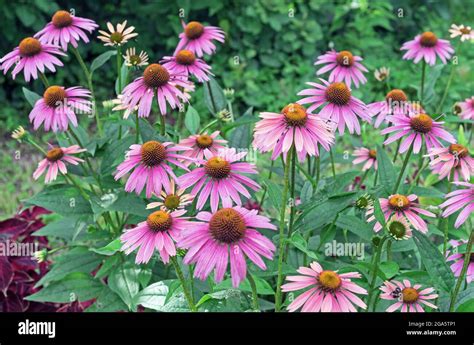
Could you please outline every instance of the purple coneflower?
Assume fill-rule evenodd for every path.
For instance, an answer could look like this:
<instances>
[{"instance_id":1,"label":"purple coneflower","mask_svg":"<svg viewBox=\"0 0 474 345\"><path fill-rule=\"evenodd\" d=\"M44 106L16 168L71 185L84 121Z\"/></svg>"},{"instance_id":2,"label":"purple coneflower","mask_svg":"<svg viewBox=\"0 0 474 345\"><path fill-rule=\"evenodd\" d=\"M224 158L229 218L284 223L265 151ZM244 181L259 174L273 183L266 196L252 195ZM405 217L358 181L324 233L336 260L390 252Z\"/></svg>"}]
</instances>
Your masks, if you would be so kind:
<instances>
[{"instance_id":1,"label":"purple coneflower","mask_svg":"<svg viewBox=\"0 0 474 345\"><path fill-rule=\"evenodd\" d=\"M352 81L357 89L359 87L359 83L362 84L368 82L362 72L368 72L368 70L359 62L363 60L360 56L355 56L349 51L342 51L338 52L334 51L329 51L323 55L319 56L314 64L317 65L328 64L317 71L317 75L323 74L331 70L328 81L331 82L345 82L350 87Z\"/></svg>"},{"instance_id":2,"label":"purple coneflower","mask_svg":"<svg viewBox=\"0 0 474 345\"><path fill-rule=\"evenodd\" d=\"M176 49L174 55L182 49L186 49L191 51L201 58L205 53L209 55L213 54L217 48L213 42L215 40L224 43L225 38L223 30L218 27L210 26L205 26L199 22L195 21L192 21L187 24L182 21L184 32L180 33L179 36L180 40Z\"/></svg>"},{"instance_id":3,"label":"purple coneflower","mask_svg":"<svg viewBox=\"0 0 474 345\"><path fill-rule=\"evenodd\" d=\"M442 215L445 218L456 212L461 210L455 222L455 228L459 228L468 218L474 211L474 184L467 182L453 182L453 184L460 186L467 187L467 189L460 189L452 192L446 195L446 201L440 205L439 204L440 208L444 208Z\"/></svg>"},{"instance_id":4,"label":"purple coneflower","mask_svg":"<svg viewBox=\"0 0 474 345\"><path fill-rule=\"evenodd\" d=\"M376 171L377 169L377 159L376 154L377 154L376 150L372 149L368 149L363 147L356 149L353 154L356 158L354 159L352 163L355 164L365 163L362 169L364 171L368 170L369 169L373 166Z\"/></svg>"},{"instance_id":5,"label":"purple coneflower","mask_svg":"<svg viewBox=\"0 0 474 345\"><path fill-rule=\"evenodd\" d=\"M208 75L213 75L211 72L211 68L204 60L197 58L193 52L189 50L180 50L173 56L168 56L163 58L163 66L164 66L178 75L183 76L187 78L190 75L194 76L201 83L209 80Z\"/></svg>"},{"instance_id":6,"label":"purple coneflower","mask_svg":"<svg viewBox=\"0 0 474 345\"><path fill-rule=\"evenodd\" d=\"M474 279L474 253L458 253L457 251L452 254L451 255L448 250L446 254L447 258L446 259L447 262L454 261L450 266L451 269L455 277L459 277L462 271L464 260L466 255L469 255L470 260L466 274L467 284L471 283ZM455 249L465 244L469 241L465 240L460 240L458 241L454 240L449 241L454 250Z\"/></svg>"},{"instance_id":7,"label":"purple coneflower","mask_svg":"<svg viewBox=\"0 0 474 345\"><path fill-rule=\"evenodd\" d=\"M436 55L442 60L443 64L447 63L454 51L449 41L440 39L432 32L429 31L417 36L412 40L404 43L400 50L407 50L402 59L413 60L415 64L424 58L424 61L430 65L434 65L436 62Z\"/></svg>"},{"instance_id":8,"label":"purple coneflower","mask_svg":"<svg viewBox=\"0 0 474 345\"><path fill-rule=\"evenodd\" d=\"M78 145L74 145L69 147L51 147L49 151L46 154L46 158L40 161L37 168L33 174L33 177L36 181L44 172L47 168L47 172L45 178L45 184L54 181L57 177L58 171L62 173L63 175L67 174L67 168L65 163L69 163L73 165L77 165L84 161L81 159L71 155L80 153L88 150L85 149L81 149Z\"/></svg>"},{"instance_id":9,"label":"purple coneflower","mask_svg":"<svg viewBox=\"0 0 474 345\"><path fill-rule=\"evenodd\" d=\"M220 132L216 131L211 134L207 134L207 133L192 135L186 139L182 139L178 144L185 147L187 147L191 150L184 151L183 156L184 156L196 159L198 161L195 163L199 164L199 161L203 160L206 152L216 155L220 152L218 151L225 149L223 145L227 144L227 141L222 139L218 139Z\"/></svg>"},{"instance_id":10,"label":"purple coneflower","mask_svg":"<svg viewBox=\"0 0 474 345\"><path fill-rule=\"evenodd\" d=\"M383 286L380 287L381 292L380 298L386 300L397 301L386 309L387 312L393 312L401 308L401 312L424 312L423 305L425 305L433 309L438 309L435 305L427 301L438 298L438 294L433 294L435 288L426 288L421 290L422 285L420 284L411 285L410 281L404 279L403 283L395 280L389 281L385 281Z\"/></svg>"},{"instance_id":11,"label":"purple coneflower","mask_svg":"<svg viewBox=\"0 0 474 345\"><path fill-rule=\"evenodd\" d=\"M469 120L474 120L474 96L470 98L464 99L466 100L462 102L458 102L457 105L459 108L459 115L462 119Z\"/></svg>"},{"instance_id":12,"label":"purple coneflower","mask_svg":"<svg viewBox=\"0 0 474 345\"><path fill-rule=\"evenodd\" d=\"M196 264L194 271L194 276L204 281L214 269L215 273L215 281L219 283L223 280L229 261L232 283L235 288L246 278L247 268L245 257L247 257L262 270L266 270L266 266L261 256L271 260L276 249L273 243L259 232L257 228L277 230L267 217L258 215L256 210L251 211L241 207L236 206L231 208L223 208L214 213L200 212L196 217L200 222L195 223L184 231L181 238L178 242L178 247L188 249L187 253L183 260L185 264Z\"/></svg>"},{"instance_id":13,"label":"purple coneflower","mask_svg":"<svg viewBox=\"0 0 474 345\"><path fill-rule=\"evenodd\" d=\"M374 127L377 128L384 122L388 115L399 114L406 114L409 110L409 106L408 99L404 91L399 89L394 89L388 92L384 100L372 103L367 105L368 110L372 115L377 117L374 123Z\"/></svg>"},{"instance_id":14,"label":"purple coneflower","mask_svg":"<svg viewBox=\"0 0 474 345\"><path fill-rule=\"evenodd\" d=\"M430 165L431 169L434 173L439 174L439 179L449 178L450 174L453 173L453 181L459 181L461 176L466 181L470 181L470 176L474 174L474 159L471 157L467 148L459 144L451 144L449 147L431 148L426 156L431 157Z\"/></svg>"}]
</instances>

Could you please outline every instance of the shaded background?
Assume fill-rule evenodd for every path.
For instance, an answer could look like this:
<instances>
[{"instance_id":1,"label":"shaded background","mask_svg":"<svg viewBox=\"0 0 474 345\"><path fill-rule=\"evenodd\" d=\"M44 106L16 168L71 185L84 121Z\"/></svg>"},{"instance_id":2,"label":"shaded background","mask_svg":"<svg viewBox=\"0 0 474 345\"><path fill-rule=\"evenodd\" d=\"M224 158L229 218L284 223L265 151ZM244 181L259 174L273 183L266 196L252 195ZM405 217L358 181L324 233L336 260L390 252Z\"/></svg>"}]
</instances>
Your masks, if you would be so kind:
<instances>
[{"instance_id":1,"label":"shaded background","mask_svg":"<svg viewBox=\"0 0 474 345\"><path fill-rule=\"evenodd\" d=\"M217 81L224 87L235 89L235 113L241 114L252 105L255 112L280 110L286 103L295 101L295 94L304 87L304 82L315 80L313 63L316 57L332 47L338 50L349 50L364 58L364 64L369 70L367 76L370 82L353 93L367 103L380 99L386 93L385 84L375 81L373 70L384 66L391 68L390 86L403 89L414 98L419 82L420 66L402 60L401 45L423 31L433 31L441 38L449 38L448 29L452 23L474 26L474 12L469 10L471 1L391 1L387 0L371 1L286 1L280 0L224 1L220 0L168 1L15 1L14 5L4 0L0 0L0 21L2 25L1 56L8 54L25 36L31 36L42 28L57 9L75 10L76 15L94 19L103 30L108 20L115 24L127 19L129 24L135 26L139 35L136 40L127 44L126 48L134 46L147 52L152 62L172 53L177 43L177 36L182 30L178 13L184 8L185 20L195 20L222 27L227 34L226 45L218 45L217 53L206 61L213 66ZM2 167L0 178L0 219L10 215L17 209L20 201L40 189L42 182L36 183L30 178L39 158L24 145L20 146L10 139L10 132L19 125L30 128L28 122L29 105L24 99L21 87L26 86L42 95L43 87L39 80L26 85L21 75L14 82L9 74L0 76L0 162ZM462 44L459 67L445 105L445 112L456 102L472 96L474 88L474 52L472 43ZM113 86L116 71L113 59L95 74L94 80L98 101L115 98ZM74 59L64 57L65 66L54 75L48 74L49 80L62 85L85 85L81 68ZM109 49L100 43L95 32L91 44L79 46L87 62L91 62L95 57ZM191 102L203 117L210 117L201 96L202 90L199 86ZM440 77L435 87L439 94L444 88L449 68L439 69ZM13 158L20 152L21 160ZM35 135L44 135L41 130Z\"/></svg>"}]
</instances>

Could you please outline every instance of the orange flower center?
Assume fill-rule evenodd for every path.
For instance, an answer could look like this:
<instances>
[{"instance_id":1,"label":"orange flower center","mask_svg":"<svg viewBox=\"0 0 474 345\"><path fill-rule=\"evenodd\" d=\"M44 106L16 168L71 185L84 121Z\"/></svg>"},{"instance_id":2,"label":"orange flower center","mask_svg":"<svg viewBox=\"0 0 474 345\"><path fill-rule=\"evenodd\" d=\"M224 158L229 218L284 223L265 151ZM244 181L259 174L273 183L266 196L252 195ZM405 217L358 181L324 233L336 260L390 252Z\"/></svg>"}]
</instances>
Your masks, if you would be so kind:
<instances>
[{"instance_id":1,"label":"orange flower center","mask_svg":"<svg viewBox=\"0 0 474 345\"><path fill-rule=\"evenodd\" d=\"M54 85L56 86L51 86L46 89L43 95L44 101L49 107L55 107L60 106L66 97L66 93L64 89L62 87L58 86Z\"/></svg>"},{"instance_id":2,"label":"orange flower center","mask_svg":"<svg viewBox=\"0 0 474 345\"><path fill-rule=\"evenodd\" d=\"M437 43L438 39L436 35L432 32L428 31L429 32L424 32L421 36L420 42L422 46L427 47L434 47Z\"/></svg>"},{"instance_id":3,"label":"orange flower center","mask_svg":"<svg viewBox=\"0 0 474 345\"><path fill-rule=\"evenodd\" d=\"M20 42L19 47L19 51L22 56L28 56L28 57L36 55L41 52L41 45L40 41L32 37L27 37Z\"/></svg>"},{"instance_id":4,"label":"orange flower center","mask_svg":"<svg viewBox=\"0 0 474 345\"><path fill-rule=\"evenodd\" d=\"M330 84L327 88L325 93L327 101L334 104L339 105L345 105L349 103L351 96L351 92L348 87L344 83L340 82L337 82Z\"/></svg>"},{"instance_id":5,"label":"orange flower center","mask_svg":"<svg viewBox=\"0 0 474 345\"><path fill-rule=\"evenodd\" d=\"M231 208L223 208L215 213L212 217L210 221L209 226L210 232L213 238L218 241L229 244L234 243L238 241L244 237L246 230L246 225L243 217L238 212Z\"/></svg>"},{"instance_id":6,"label":"orange flower center","mask_svg":"<svg viewBox=\"0 0 474 345\"><path fill-rule=\"evenodd\" d=\"M336 272L328 270L327 270L320 272L319 278L319 282L324 289L333 291L337 289L341 286L342 282L339 276Z\"/></svg>"},{"instance_id":7,"label":"orange flower center","mask_svg":"<svg viewBox=\"0 0 474 345\"><path fill-rule=\"evenodd\" d=\"M307 119L307 115L306 110L302 105L295 103L291 103L289 104L283 108L282 113L284 115L286 123L290 126L304 126L306 123Z\"/></svg>"},{"instance_id":8,"label":"orange flower center","mask_svg":"<svg viewBox=\"0 0 474 345\"><path fill-rule=\"evenodd\" d=\"M170 79L170 75L167 69L161 65L156 63L148 66L144 71L143 76L145 84L149 87L153 88L162 86L166 84Z\"/></svg>"},{"instance_id":9,"label":"orange flower center","mask_svg":"<svg viewBox=\"0 0 474 345\"><path fill-rule=\"evenodd\" d=\"M178 208L180 204L180 196L174 194L170 194L166 196L164 200L164 206L168 209L173 210Z\"/></svg>"},{"instance_id":10,"label":"orange flower center","mask_svg":"<svg viewBox=\"0 0 474 345\"><path fill-rule=\"evenodd\" d=\"M196 39L200 37L204 32L204 26L200 23L196 21L190 21L186 26L184 32L185 32L185 36L189 39Z\"/></svg>"},{"instance_id":11,"label":"orange flower center","mask_svg":"<svg viewBox=\"0 0 474 345\"><path fill-rule=\"evenodd\" d=\"M220 157L212 157L206 162L205 167L205 172L211 177L217 179L222 179L228 177L229 174L231 170L231 166L229 162Z\"/></svg>"},{"instance_id":12,"label":"orange flower center","mask_svg":"<svg viewBox=\"0 0 474 345\"><path fill-rule=\"evenodd\" d=\"M353 65L355 60L354 59L353 54L349 51L342 51L338 53L336 57L337 62L340 66L349 67Z\"/></svg>"},{"instance_id":13,"label":"orange flower center","mask_svg":"<svg viewBox=\"0 0 474 345\"><path fill-rule=\"evenodd\" d=\"M61 159L64 155L64 153L61 148L54 148L50 150L49 150L46 155L46 159L51 162L55 162Z\"/></svg>"},{"instance_id":14,"label":"orange flower center","mask_svg":"<svg viewBox=\"0 0 474 345\"><path fill-rule=\"evenodd\" d=\"M402 211L408 208L410 204L410 203L409 199L405 196L400 194L395 194L389 198L389 205L391 209L398 211Z\"/></svg>"},{"instance_id":15,"label":"orange flower center","mask_svg":"<svg viewBox=\"0 0 474 345\"><path fill-rule=\"evenodd\" d=\"M410 123L412 129L420 133L429 133L431 130L433 126L433 121L431 117L429 115L421 113L411 118Z\"/></svg>"},{"instance_id":16,"label":"orange flower center","mask_svg":"<svg viewBox=\"0 0 474 345\"><path fill-rule=\"evenodd\" d=\"M199 135L196 139L196 145L201 149L205 149L211 147L213 143L213 141L212 137L206 134L202 135Z\"/></svg>"},{"instance_id":17,"label":"orange flower center","mask_svg":"<svg viewBox=\"0 0 474 345\"><path fill-rule=\"evenodd\" d=\"M386 97L386 101L389 102L396 102L400 103L405 102L408 100L406 95L405 92L400 89L394 89L387 93Z\"/></svg>"},{"instance_id":18,"label":"orange flower center","mask_svg":"<svg viewBox=\"0 0 474 345\"><path fill-rule=\"evenodd\" d=\"M409 304L415 303L418 300L419 294L417 290L411 287L407 287L402 290L402 294L403 302Z\"/></svg>"},{"instance_id":19,"label":"orange flower center","mask_svg":"<svg viewBox=\"0 0 474 345\"><path fill-rule=\"evenodd\" d=\"M156 141L148 141L142 145L141 150L141 160L145 166L151 167L159 165L166 157L166 150L164 146L160 142Z\"/></svg>"},{"instance_id":20,"label":"orange flower center","mask_svg":"<svg viewBox=\"0 0 474 345\"><path fill-rule=\"evenodd\" d=\"M464 158L469 155L467 154L469 153L466 147L463 146L459 144L451 144L449 147L449 152L456 157L460 158Z\"/></svg>"},{"instance_id":21,"label":"orange flower center","mask_svg":"<svg viewBox=\"0 0 474 345\"><path fill-rule=\"evenodd\" d=\"M146 221L148 226L152 231L157 232L165 231L170 229L173 221L171 215L164 211L160 210L155 212L154 212L148 216Z\"/></svg>"},{"instance_id":22,"label":"orange flower center","mask_svg":"<svg viewBox=\"0 0 474 345\"><path fill-rule=\"evenodd\" d=\"M52 22L55 27L59 28L63 28L71 25L73 21L73 19L69 12L62 10L60 10L55 13L52 18Z\"/></svg>"},{"instance_id":23,"label":"orange flower center","mask_svg":"<svg viewBox=\"0 0 474 345\"><path fill-rule=\"evenodd\" d=\"M377 153L377 151L373 149L369 150L369 157L373 159L376 159Z\"/></svg>"},{"instance_id":24,"label":"orange flower center","mask_svg":"<svg viewBox=\"0 0 474 345\"><path fill-rule=\"evenodd\" d=\"M179 64L184 65L191 65L195 62L196 58L194 53L192 51L188 50L181 50L177 53L176 58L176 60Z\"/></svg>"}]
</instances>

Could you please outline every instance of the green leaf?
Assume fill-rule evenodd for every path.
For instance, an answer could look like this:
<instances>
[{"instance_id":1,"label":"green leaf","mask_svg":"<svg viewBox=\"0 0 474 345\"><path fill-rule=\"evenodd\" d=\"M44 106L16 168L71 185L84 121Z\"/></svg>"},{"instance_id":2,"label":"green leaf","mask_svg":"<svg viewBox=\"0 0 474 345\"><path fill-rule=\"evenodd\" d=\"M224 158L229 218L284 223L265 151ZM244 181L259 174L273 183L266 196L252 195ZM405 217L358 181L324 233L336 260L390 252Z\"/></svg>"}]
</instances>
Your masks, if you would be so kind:
<instances>
[{"instance_id":1,"label":"green leaf","mask_svg":"<svg viewBox=\"0 0 474 345\"><path fill-rule=\"evenodd\" d=\"M274 295L275 293L273 289L269 283L265 280L257 276L252 275L257 289L257 293L260 295ZM215 286L214 289L215 291L220 290L225 290L232 289L232 283L231 279L226 279ZM246 292L252 292L252 289L248 279L246 279L239 284L239 289Z\"/></svg>"},{"instance_id":2,"label":"green leaf","mask_svg":"<svg viewBox=\"0 0 474 345\"><path fill-rule=\"evenodd\" d=\"M118 162L122 162L125 158L125 153L134 142L134 136L129 136L124 138L118 142L111 143L106 146L101 164L101 168L100 170L102 175L109 174L114 171L115 167Z\"/></svg>"},{"instance_id":3,"label":"green leaf","mask_svg":"<svg viewBox=\"0 0 474 345\"><path fill-rule=\"evenodd\" d=\"M62 185L53 185L45 188L41 192L23 202L27 205L34 205L39 206L62 215L85 215L92 214L92 210L89 201L85 200L78 190L74 187Z\"/></svg>"},{"instance_id":4,"label":"green leaf","mask_svg":"<svg viewBox=\"0 0 474 345\"><path fill-rule=\"evenodd\" d=\"M227 102L223 91L219 84L218 84L214 78L210 77L209 81L204 83L204 96L205 102L210 112L215 115L227 107Z\"/></svg>"},{"instance_id":5,"label":"green leaf","mask_svg":"<svg viewBox=\"0 0 474 345\"><path fill-rule=\"evenodd\" d=\"M378 198L375 198L374 201L374 215L376 219L382 226L384 228L386 224L385 217L385 216L381 208L380 203Z\"/></svg>"},{"instance_id":6,"label":"green leaf","mask_svg":"<svg viewBox=\"0 0 474 345\"><path fill-rule=\"evenodd\" d=\"M162 142L168 141L165 137L161 136L155 128L145 119L140 118L142 119L139 119L139 128L140 134L144 142L148 141L155 140Z\"/></svg>"},{"instance_id":7,"label":"green leaf","mask_svg":"<svg viewBox=\"0 0 474 345\"><path fill-rule=\"evenodd\" d=\"M81 273L72 273L61 280L56 282L53 282L39 291L25 298L28 301L60 303L69 303L77 300L81 302L93 299L99 296L104 286L99 282L93 279L89 274Z\"/></svg>"},{"instance_id":8,"label":"green leaf","mask_svg":"<svg viewBox=\"0 0 474 345\"><path fill-rule=\"evenodd\" d=\"M22 90L25 97L29 104L33 107L40 98L41 100L41 96L38 94L32 91L31 91L25 87L22 87Z\"/></svg>"},{"instance_id":9,"label":"green leaf","mask_svg":"<svg viewBox=\"0 0 474 345\"><path fill-rule=\"evenodd\" d=\"M379 268L385 276L385 277L387 280L393 278L399 271L399 266L396 262L392 261L388 261L380 263Z\"/></svg>"},{"instance_id":10,"label":"green leaf","mask_svg":"<svg viewBox=\"0 0 474 345\"><path fill-rule=\"evenodd\" d=\"M298 232L294 232L291 236L291 238L287 240L292 245L299 250L304 253L309 257L317 260L318 258L317 254L312 251L308 249L308 244L302 234Z\"/></svg>"},{"instance_id":11,"label":"green leaf","mask_svg":"<svg viewBox=\"0 0 474 345\"><path fill-rule=\"evenodd\" d=\"M87 248L83 247L77 247L64 254L53 259L55 262L49 272L40 279L34 287L38 287L47 284L51 282L60 280L71 273L78 272L89 273L97 267L101 261L100 257L93 253L89 252Z\"/></svg>"},{"instance_id":12,"label":"green leaf","mask_svg":"<svg viewBox=\"0 0 474 345\"><path fill-rule=\"evenodd\" d=\"M120 255L113 255L109 257L106 257L102 264L100 268L97 272L95 276L96 279L100 279L108 275L115 267L119 265L120 259Z\"/></svg>"},{"instance_id":13,"label":"green leaf","mask_svg":"<svg viewBox=\"0 0 474 345\"><path fill-rule=\"evenodd\" d=\"M264 182L267 186L269 200L272 206L277 210L281 209L282 195L282 191L280 186L272 181L269 180Z\"/></svg>"},{"instance_id":14,"label":"green leaf","mask_svg":"<svg viewBox=\"0 0 474 345\"><path fill-rule=\"evenodd\" d=\"M111 211L115 211L122 212L135 215L142 217L147 217L151 212L148 210L146 210L146 202L135 194L124 192L120 192L115 202L110 205L107 209Z\"/></svg>"},{"instance_id":15,"label":"green leaf","mask_svg":"<svg viewBox=\"0 0 474 345\"><path fill-rule=\"evenodd\" d=\"M105 246L100 248L90 248L90 251L92 251L98 254L103 255L110 256L114 254L118 251L119 251L122 245L120 238L116 239Z\"/></svg>"},{"instance_id":16,"label":"green leaf","mask_svg":"<svg viewBox=\"0 0 474 345\"><path fill-rule=\"evenodd\" d=\"M83 230L87 229L87 227L92 221L91 217L77 216L69 216L54 221L41 228L32 235L35 236L51 236L61 238L67 240L68 242L73 241L74 237L77 237L79 233Z\"/></svg>"},{"instance_id":17,"label":"green leaf","mask_svg":"<svg viewBox=\"0 0 474 345\"><path fill-rule=\"evenodd\" d=\"M199 301L196 306L202 311L221 312L233 312L245 310L250 307L245 296L244 296L240 290L236 289L226 289L228 290L223 290L204 295Z\"/></svg>"},{"instance_id":18,"label":"green leaf","mask_svg":"<svg viewBox=\"0 0 474 345\"><path fill-rule=\"evenodd\" d=\"M169 291L169 287L172 281L161 281L151 285L147 287L139 293L136 297L135 304L144 306L143 307L159 311L161 311L165 305L167 297Z\"/></svg>"},{"instance_id":19,"label":"green leaf","mask_svg":"<svg viewBox=\"0 0 474 345\"><path fill-rule=\"evenodd\" d=\"M448 292L452 289L455 283L455 280L451 270L447 265L445 259L434 243L423 234L417 231L413 232L415 242L420 253L421 260L426 270L431 277L434 285Z\"/></svg>"},{"instance_id":20,"label":"green leaf","mask_svg":"<svg viewBox=\"0 0 474 345\"><path fill-rule=\"evenodd\" d=\"M313 194L313 187L311 182L307 181L305 181L300 193L300 197L302 204L305 204L306 203L312 198Z\"/></svg>"},{"instance_id":21,"label":"green leaf","mask_svg":"<svg viewBox=\"0 0 474 345\"><path fill-rule=\"evenodd\" d=\"M346 214L346 215L337 218L336 222L336 226L342 229L346 229L365 240L370 242L373 235L373 227L363 220L355 216Z\"/></svg>"},{"instance_id":22,"label":"green leaf","mask_svg":"<svg viewBox=\"0 0 474 345\"><path fill-rule=\"evenodd\" d=\"M110 50L100 55L96 58L93 61L90 68L90 73L92 74L99 68L105 64L111 57L116 55L118 51L114 50Z\"/></svg>"},{"instance_id":23,"label":"green leaf","mask_svg":"<svg viewBox=\"0 0 474 345\"><path fill-rule=\"evenodd\" d=\"M397 177L397 175L391 159L390 159L385 151L382 146L378 145L377 148L377 157L378 171L380 183L384 188L387 193L391 194Z\"/></svg>"},{"instance_id":24,"label":"green leaf","mask_svg":"<svg viewBox=\"0 0 474 345\"><path fill-rule=\"evenodd\" d=\"M124 311L128 311L127 307L116 293L115 293L107 287L104 287L102 291L97 298L95 302L86 309L85 312L111 312Z\"/></svg>"},{"instance_id":25,"label":"green leaf","mask_svg":"<svg viewBox=\"0 0 474 345\"><path fill-rule=\"evenodd\" d=\"M198 112L190 105L189 105L186 113L185 116L184 122L186 127L191 134L195 134L198 130L200 125L200 118Z\"/></svg>"},{"instance_id":26,"label":"green leaf","mask_svg":"<svg viewBox=\"0 0 474 345\"><path fill-rule=\"evenodd\" d=\"M124 303L128 306L129 310L135 310L134 298L138 293L139 289L139 285L138 276L140 270L134 266L125 264L119 267L109 275L108 282L110 289L112 290L120 296Z\"/></svg>"}]
</instances>

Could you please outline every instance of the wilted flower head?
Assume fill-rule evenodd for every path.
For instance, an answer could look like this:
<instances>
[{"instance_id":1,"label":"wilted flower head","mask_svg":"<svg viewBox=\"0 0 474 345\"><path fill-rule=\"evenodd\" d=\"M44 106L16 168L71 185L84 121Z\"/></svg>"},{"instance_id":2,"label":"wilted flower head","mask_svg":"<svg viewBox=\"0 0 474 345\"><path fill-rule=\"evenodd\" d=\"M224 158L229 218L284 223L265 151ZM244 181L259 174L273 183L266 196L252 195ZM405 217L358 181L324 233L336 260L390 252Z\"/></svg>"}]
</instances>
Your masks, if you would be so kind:
<instances>
[{"instance_id":1,"label":"wilted flower head","mask_svg":"<svg viewBox=\"0 0 474 345\"><path fill-rule=\"evenodd\" d=\"M27 136L27 131L21 126L19 126L12 132L11 136L12 138L21 142L21 140L26 134Z\"/></svg>"},{"instance_id":2,"label":"wilted flower head","mask_svg":"<svg viewBox=\"0 0 474 345\"><path fill-rule=\"evenodd\" d=\"M136 54L136 49L137 48L133 47L132 48L128 48L125 55L123 56L125 61L125 64L130 67L146 66L148 63L149 58L146 52L142 51L138 54Z\"/></svg>"},{"instance_id":3,"label":"wilted flower head","mask_svg":"<svg viewBox=\"0 0 474 345\"><path fill-rule=\"evenodd\" d=\"M127 21L125 20L121 25L120 23L116 25L116 29L109 21L107 24L108 32L101 30L99 30L100 35L98 37L101 41L105 42L104 46L120 46L126 43L131 39L139 35L133 32L135 27L131 26L126 29Z\"/></svg>"},{"instance_id":4,"label":"wilted flower head","mask_svg":"<svg viewBox=\"0 0 474 345\"><path fill-rule=\"evenodd\" d=\"M374 77L379 81L383 81L389 77L390 73L390 68L385 67L381 67L381 68L375 70L374 73Z\"/></svg>"},{"instance_id":5,"label":"wilted flower head","mask_svg":"<svg viewBox=\"0 0 474 345\"><path fill-rule=\"evenodd\" d=\"M451 33L450 37L453 38L460 36L460 39L462 42L466 40L473 40L474 38L474 30L469 26L460 25L452 24L450 30L449 28L450 35Z\"/></svg>"}]
</instances>

